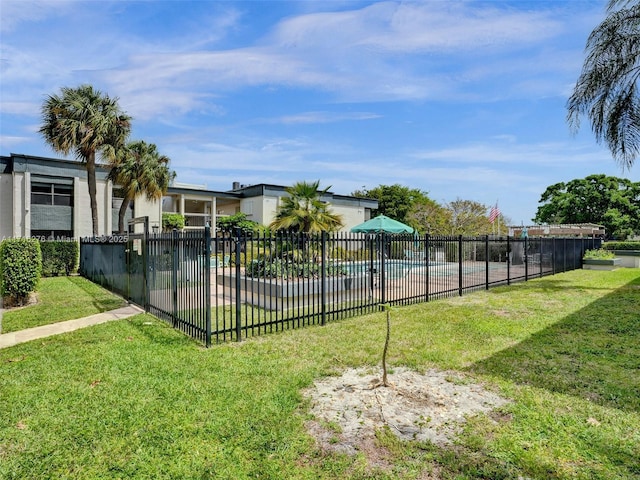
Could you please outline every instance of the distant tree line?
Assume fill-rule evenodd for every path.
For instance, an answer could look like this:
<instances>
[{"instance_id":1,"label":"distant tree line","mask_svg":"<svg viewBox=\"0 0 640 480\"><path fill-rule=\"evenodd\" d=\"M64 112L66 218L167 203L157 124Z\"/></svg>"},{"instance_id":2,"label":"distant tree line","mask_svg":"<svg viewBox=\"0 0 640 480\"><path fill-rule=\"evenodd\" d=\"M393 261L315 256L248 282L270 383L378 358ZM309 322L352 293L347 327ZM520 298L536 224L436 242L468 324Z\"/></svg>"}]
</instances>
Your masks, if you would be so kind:
<instances>
[{"instance_id":1,"label":"distant tree line","mask_svg":"<svg viewBox=\"0 0 640 480\"><path fill-rule=\"evenodd\" d=\"M587 176L583 179L576 179L551 185L542 194L536 216L533 220L539 223L559 224L578 223L592 223L605 226L608 238L623 239L640 234L640 182L632 182L627 179L600 174Z\"/></svg>"},{"instance_id":2,"label":"distant tree line","mask_svg":"<svg viewBox=\"0 0 640 480\"><path fill-rule=\"evenodd\" d=\"M420 234L477 236L490 234L505 235L508 231L507 225L510 220L501 215L492 224L488 215L489 207L481 203L471 200L465 200L458 198L453 201L441 204L428 197L428 193L422 190L395 184L393 185L380 185L374 188L352 191L353 196L363 198L370 198L378 201L378 208L372 211L372 217L382 214L411 226Z\"/></svg>"}]
</instances>

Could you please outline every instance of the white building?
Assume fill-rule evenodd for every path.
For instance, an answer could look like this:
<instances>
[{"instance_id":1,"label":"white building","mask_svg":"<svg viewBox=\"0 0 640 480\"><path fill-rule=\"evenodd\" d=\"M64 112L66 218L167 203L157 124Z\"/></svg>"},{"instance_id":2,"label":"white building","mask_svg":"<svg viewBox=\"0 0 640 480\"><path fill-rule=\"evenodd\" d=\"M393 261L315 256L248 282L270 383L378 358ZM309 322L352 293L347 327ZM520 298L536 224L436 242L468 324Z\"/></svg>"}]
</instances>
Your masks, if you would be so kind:
<instances>
[{"instance_id":1,"label":"white building","mask_svg":"<svg viewBox=\"0 0 640 480\"><path fill-rule=\"evenodd\" d=\"M15 154L9 156L0 156L0 239L10 237L73 238L91 236L93 232L86 169L82 162ZM262 184L247 186L234 183L232 190L224 192L208 190L203 186L192 186L174 183L162 201L149 201L143 196L136 198L125 219L148 216L150 225L155 230L160 229L163 212L179 213L185 216L187 229L203 228L207 223L215 228L217 218L242 212L251 220L267 226L272 221L283 197L288 195L284 186ZM107 178L108 170L98 165L96 169L99 235L116 233L118 225L118 211L122 200L117 197L117 190ZM321 199L330 204L332 212L343 216L344 232L370 218L371 210L377 208L377 201L335 194L328 192Z\"/></svg>"}]
</instances>

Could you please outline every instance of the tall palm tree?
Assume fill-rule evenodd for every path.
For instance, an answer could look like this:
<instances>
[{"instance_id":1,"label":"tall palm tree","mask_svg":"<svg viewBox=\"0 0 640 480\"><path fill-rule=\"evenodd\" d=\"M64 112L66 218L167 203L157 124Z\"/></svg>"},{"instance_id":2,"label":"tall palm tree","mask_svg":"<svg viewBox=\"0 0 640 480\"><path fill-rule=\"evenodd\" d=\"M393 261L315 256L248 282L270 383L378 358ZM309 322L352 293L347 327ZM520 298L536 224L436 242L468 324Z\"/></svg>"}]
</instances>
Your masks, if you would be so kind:
<instances>
[{"instance_id":1,"label":"tall palm tree","mask_svg":"<svg viewBox=\"0 0 640 480\"><path fill-rule=\"evenodd\" d=\"M114 164L109 174L109 178L116 184L120 186L123 198L119 211L118 224L119 233L124 233L124 218L131 201L137 197L144 194L149 200L160 199L167 191L170 182L175 176L175 172L171 171L168 166L170 161L168 157L159 154L155 144L148 144L143 141L133 141L119 151Z\"/></svg>"},{"instance_id":2,"label":"tall palm tree","mask_svg":"<svg viewBox=\"0 0 640 480\"><path fill-rule=\"evenodd\" d=\"M98 236L98 213L96 195L96 153L101 153L102 157L109 161L114 160L117 150L123 147L130 132L130 117L120 110L117 98L112 98L88 85L82 85L76 88L62 87L60 95L49 95L41 108L42 125L39 131L50 146L56 151L66 155L71 152L86 165L93 229L93 235Z\"/></svg>"},{"instance_id":3,"label":"tall palm tree","mask_svg":"<svg viewBox=\"0 0 640 480\"><path fill-rule=\"evenodd\" d=\"M320 199L331 187L319 191L319 181L310 183L304 182L298 182L291 187L284 189L290 196L282 198L282 202L270 227L279 230L290 230L307 233L315 233L325 231L333 231L339 229L343 224L341 216L330 212L328 204Z\"/></svg>"},{"instance_id":4,"label":"tall palm tree","mask_svg":"<svg viewBox=\"0 0 640 480\"><path fill-rule=\"evenodd\" d=\"M607 9L607 17L589 36L586 47L587 54L581 74L578 79L573 92L567 103L569 123L576 131L579 127L580 116L584 114L588 117L598 143L604 140L614 157L623 169L632 167L640 151L640 105L637 82L640 71L640 4L637 0L610 0Z\"/></svg>"}]
</instances>

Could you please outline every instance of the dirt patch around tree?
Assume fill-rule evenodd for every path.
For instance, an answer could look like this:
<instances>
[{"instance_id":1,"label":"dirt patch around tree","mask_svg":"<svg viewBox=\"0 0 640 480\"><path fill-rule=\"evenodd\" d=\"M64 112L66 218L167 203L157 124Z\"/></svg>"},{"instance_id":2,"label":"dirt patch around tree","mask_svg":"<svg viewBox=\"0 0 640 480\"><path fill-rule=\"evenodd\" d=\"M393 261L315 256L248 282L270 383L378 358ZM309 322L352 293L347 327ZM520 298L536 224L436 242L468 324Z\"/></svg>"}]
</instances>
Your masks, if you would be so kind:
<instances>
[{"instance_id":1,"label":"dirt patch around tree","mask_svg":"<svg viewBox=\"0 0 640 480\"><path fill-rule=\"evenodd\" d=\"M402 440L429 441L441 446L451 444L467 417L482 413L487 413L506 404L508 400L455 372L429 370L423 374L403 368L396 368L388 376L391 387L374 386L380 382L381 368L369 368L348 369L341 376L322 378L303 393L311 400L310 414L315 418L307 423L307 428L316 439L322 450L351 454L370 452L375 444L375 431L386 427Z\"/></svg>"}]
</instances>

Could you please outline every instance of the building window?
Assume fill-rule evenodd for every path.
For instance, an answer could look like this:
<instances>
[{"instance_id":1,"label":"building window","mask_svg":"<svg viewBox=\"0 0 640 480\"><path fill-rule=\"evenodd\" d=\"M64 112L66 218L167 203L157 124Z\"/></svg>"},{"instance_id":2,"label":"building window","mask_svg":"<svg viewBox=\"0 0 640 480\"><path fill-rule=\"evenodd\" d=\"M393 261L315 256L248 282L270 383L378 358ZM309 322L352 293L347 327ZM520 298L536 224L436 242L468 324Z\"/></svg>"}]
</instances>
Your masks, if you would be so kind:
<instances>
[{"instance_id":1,"label":"building window","mask_svg":"<svg viewBox=\"0 0 640 480\"><path fill-rule=\"evenodd\" d=\"M46 205L69 206L73 206L73 185L40 183L32 183L31 188L31 204L36 205Z\"/></svg>"}]
</instances>

